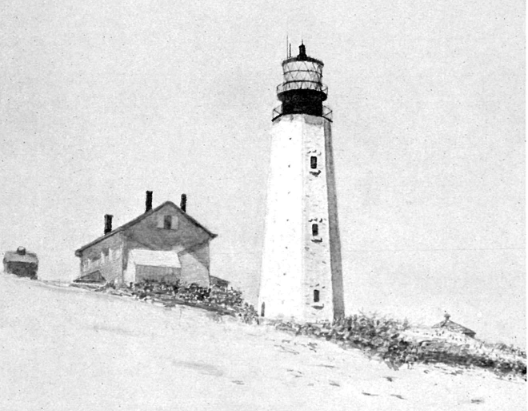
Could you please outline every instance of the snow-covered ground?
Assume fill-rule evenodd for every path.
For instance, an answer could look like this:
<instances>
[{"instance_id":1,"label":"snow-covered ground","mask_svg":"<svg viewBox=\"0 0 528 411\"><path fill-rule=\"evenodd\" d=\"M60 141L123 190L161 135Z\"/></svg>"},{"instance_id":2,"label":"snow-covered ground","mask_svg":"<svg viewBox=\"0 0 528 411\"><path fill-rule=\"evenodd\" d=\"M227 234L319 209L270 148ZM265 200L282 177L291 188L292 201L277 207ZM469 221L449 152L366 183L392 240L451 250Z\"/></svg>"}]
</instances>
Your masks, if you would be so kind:
<instances>
[{"instance_id":1,"label":"snow-covered ground","mask_svg":"<svg viewBox=\"0 0 528 411\"><path fill-rule=\"evenodd\" d=\"M331 343L283 334L264 326L249 326L196 309L180 306L170 309L79 289L59 287L0 273L0 410L128 410L454 410L526 410L526 382L500 380L489 372L478 370L462 371L457 368L417 366L396 371L376 361L371 361L357 351L346 351Z\"/></svg>"}]
</instances>

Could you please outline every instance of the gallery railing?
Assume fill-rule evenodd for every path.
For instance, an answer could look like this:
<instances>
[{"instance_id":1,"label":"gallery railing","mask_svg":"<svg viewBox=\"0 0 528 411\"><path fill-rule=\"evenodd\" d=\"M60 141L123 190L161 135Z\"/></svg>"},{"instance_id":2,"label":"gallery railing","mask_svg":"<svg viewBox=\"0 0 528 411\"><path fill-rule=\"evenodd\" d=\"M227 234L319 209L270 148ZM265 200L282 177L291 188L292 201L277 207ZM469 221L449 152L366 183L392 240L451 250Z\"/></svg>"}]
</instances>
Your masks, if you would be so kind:
<instances>
[{"instance_id":1,"label":"gallery railing","mask_svg":"<svg viewBox=\"0 0 528 411\"><path fill-rule=\"evenodd\" d=\"M331 109L327 106L323 105L322 115L321 116L326 119L332 122L333 120L333 113ZM282 105L279 105L272 110L272 121L283 115L282 109ZM296 114L294 113L287 113L290 114Z\"/></svg>"}]
</instances>

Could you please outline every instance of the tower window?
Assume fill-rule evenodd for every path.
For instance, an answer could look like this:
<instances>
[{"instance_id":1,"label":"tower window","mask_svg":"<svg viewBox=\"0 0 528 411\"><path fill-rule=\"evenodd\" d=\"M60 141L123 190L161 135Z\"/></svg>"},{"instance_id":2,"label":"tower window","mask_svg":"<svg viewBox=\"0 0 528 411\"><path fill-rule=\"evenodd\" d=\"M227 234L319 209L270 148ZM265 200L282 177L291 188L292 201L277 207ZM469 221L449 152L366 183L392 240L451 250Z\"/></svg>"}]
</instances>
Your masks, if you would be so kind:
<instances>
[{"instance_id":1,"label":"tower window","mask_svg":"<svg viewBox=\"0 0 528 411\"><path fill-rule=\"evenodd\" d=\"M263 302L261 306L261 317L264 317L265 315L265 302Z\"/></svg>"},{"instance_id":2,"label":"tower window","mask_svg":"<svg viewBox=\"0 0 528 411\"><path fill-rule=\"evenodd\" d=\"M317 157L315 156L311 156L310 159L310 168L313 169L317 169Z\"/></svg>"},{"instance_id":3,"label":"tower window","mask_svg":"<svg viewBox=\"0 0 528 411\"><path fill-rule=\"evenodd\" d=\"M172 217L171 215L168 215L164 216L164 229L169 229L169 231L172 227Z\"/></svg>"},{"instance_id":4,"label":"tower window","mask_svg":"<svg viewBox=\"0 0 528 411\"><path fill-rule=\"evenodd\" d=\"M312 235L313 237L317 237L319 234L319 229L318 224L312 224Z\"/></svg>"},{"instance_id":5,"label":"tower window","mask_svg":"<svg viewBox=\"0 0 528 411\"><path fill-rule=\"evenodd\" d=\"M313 293L313 299L314 303L316 303L320 301L320 294L319 290L314 290Z\"/></svg>"}]
</instances>

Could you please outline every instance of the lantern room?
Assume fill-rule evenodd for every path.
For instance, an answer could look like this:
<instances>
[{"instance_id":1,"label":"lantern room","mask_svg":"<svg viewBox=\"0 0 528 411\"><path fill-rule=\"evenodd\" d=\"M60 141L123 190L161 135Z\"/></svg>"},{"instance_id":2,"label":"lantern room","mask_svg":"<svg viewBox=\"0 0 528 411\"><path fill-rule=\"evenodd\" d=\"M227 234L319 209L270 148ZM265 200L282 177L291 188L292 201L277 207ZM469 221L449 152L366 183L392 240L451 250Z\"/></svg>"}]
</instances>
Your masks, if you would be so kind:
<instances>
[{"instance_id":1,"label":"lantern room","mask_svg":"<svg viewBox=\"0 0 528 411\"><path fill-rule=\"evenodd\" d=\"M323 101L327 100L328 91L327 87L322 83L322 76L323 62L314 58L307 56L305 44L299 45L299 53L297 57L291 57L283 61L283 77L284 81L277 88L277 95L282 104L273 111L273 120L282 115L291 114L306 114L326 117L330 115L331 111L327 108L323 106Z\"/></svg>"}]
</instances>

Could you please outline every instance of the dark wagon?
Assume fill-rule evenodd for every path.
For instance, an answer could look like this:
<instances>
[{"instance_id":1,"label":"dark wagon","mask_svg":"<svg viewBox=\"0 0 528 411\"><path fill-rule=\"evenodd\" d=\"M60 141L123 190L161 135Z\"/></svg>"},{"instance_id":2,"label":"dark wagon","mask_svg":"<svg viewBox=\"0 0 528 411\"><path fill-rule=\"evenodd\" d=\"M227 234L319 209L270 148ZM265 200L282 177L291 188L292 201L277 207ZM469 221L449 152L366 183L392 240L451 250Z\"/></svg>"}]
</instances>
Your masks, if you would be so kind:
<instances>
[{"instance_id":1,"label":"dark wagon","mask_svg":"<svg viewBox=\"0 0 528 411\"><path fill-rule=\"evenodd\" d=\"M28 277L32 279L37 279L38 263L38 259L36 253L27 252L24 247L18 247L17 251L7 251L3 259L4 269L5 272L17 275L21 277Z\"/></svg>"}]
</instances>

